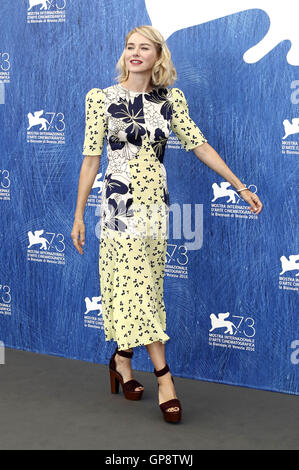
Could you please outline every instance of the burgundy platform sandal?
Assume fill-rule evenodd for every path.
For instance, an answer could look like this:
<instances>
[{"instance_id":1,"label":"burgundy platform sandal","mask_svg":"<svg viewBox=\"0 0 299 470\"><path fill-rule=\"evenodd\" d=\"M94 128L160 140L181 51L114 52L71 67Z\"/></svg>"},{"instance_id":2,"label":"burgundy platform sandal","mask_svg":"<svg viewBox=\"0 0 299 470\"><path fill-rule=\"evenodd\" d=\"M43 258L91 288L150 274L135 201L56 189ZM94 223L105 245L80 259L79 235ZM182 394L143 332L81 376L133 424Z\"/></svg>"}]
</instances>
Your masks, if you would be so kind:
<instances>
[{"instance_id":1,"label":"burgundy platform sandal","mask_svg":"<svg viewBox=\"0 0 299 470\"><path fill-rule=\"evenodd\" d=\"M170 422L179 422L181 419L182 411L182 407L180 402L179 399L175 398L160 404L159 406L163 414L164 418L165 421ZM158 377L162 376L169 372L169 367L167 363L166 366L162 369L158 371L154 370L155 375ZM167 409L173 407L178 407L180 411L166 411ZM171 377L173 384L174 382L173 377ZM159 388L159 384L158 382L158 386Z\"/></svg>"},{"instance_id":2,"label":"burgundy platform sandal","mask_svg":"<svg viewBox=\"0 0 299 470\"><path fill-rule=\"evenodd\" d=\"M133 400L140 400L142 396L144 390L135 391L135 388L143 386L143 385L134 379L128 381L124 383L122 375L118 372L116 370L115 355L118 354L123 357L132 358L134 352L118 351L118 347L117 347L109 362L110 381L111 387L111 393L119 393L119 384L121 383L124 395L126 399Z\"/></svg>"}]
</instances>

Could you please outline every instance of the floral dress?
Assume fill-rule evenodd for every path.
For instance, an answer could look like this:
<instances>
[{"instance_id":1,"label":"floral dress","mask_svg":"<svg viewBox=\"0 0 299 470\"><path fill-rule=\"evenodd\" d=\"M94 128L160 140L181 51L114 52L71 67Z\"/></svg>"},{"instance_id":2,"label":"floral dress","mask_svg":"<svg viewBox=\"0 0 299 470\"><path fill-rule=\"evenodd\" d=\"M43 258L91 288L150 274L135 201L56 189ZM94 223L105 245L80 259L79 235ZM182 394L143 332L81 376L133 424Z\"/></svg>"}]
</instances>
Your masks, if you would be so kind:
<instances>
[{"instance_id":1,"label":"floral dress","mask_svg":"<svg viewBox=\"0 0 299 470\"><path fill-rule=\"evenodd\" d=\"M189 116L188 105L183 92L177 88L172 89L155 87L148 93L133 92L118 84L103 89L93 88L87 93L85 103L85 113L86 119L83 155L98 156L102 154L105 138L107 142L108 165L103 179L100 220L99 268L103 321L106 341L113 340L117 342L119 351L159 341L164 344L170 339L166 332L166 314L163 296L163 284L165 267L168 231L169 209L170 205L166 171L163 161L165 149L170 132L174 131L184 148L189 151L208 141Z\"/></svg>"}]
</instances>

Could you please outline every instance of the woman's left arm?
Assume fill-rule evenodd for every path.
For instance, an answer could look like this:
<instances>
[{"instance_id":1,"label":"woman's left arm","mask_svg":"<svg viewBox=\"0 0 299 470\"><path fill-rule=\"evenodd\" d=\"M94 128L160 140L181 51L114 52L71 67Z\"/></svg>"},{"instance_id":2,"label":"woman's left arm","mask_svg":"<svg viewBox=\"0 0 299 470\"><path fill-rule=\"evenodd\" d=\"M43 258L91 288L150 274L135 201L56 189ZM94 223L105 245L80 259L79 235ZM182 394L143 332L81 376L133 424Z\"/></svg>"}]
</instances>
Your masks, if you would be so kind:
<instances>
[{"instance_id":1,"label":"woman's left arm","mask_svg":"<svg viewBox=\"0 0 299 470\"><path fill-rule=\"evenodd\" d=\"M193 149L193 151L198 158L210 168L222 177L237 189L241 189L244 185L236 176L230 169L224 161L216 151L209 143L206 142L201 145ZM244 200L250 204L250 210L256 214L260 213L263 207L263 205L257 195L247 189L238 193Z\"/></svg>"}]
</instances>

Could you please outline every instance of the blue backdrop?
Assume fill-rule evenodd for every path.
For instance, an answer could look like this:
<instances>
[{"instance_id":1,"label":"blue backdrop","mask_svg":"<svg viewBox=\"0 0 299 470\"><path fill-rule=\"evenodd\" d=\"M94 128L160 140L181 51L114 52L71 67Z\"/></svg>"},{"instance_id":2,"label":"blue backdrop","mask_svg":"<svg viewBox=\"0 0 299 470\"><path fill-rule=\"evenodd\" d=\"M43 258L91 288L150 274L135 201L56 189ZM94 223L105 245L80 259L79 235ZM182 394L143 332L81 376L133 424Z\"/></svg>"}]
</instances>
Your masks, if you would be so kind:
<instances>
[{"instance_id":1,"label":"blue backdrop","mask_svg":"<svg viewBox=\"0 0 299 470\"><path fill-rule=\"evenodd\" d=\"M166 346L167 359L173 374L178 376L296 394L299 390L299 360L298 301L299 279L298 229L299 83L299 36L295 21L299 13L299 6L296 1L274 2L234 1L220 1L171 0L71 0L2 0L0 7L0 200L1 219L0 250L0 340L8 347L106 364L117 343L104 341L98 266L99 244L99 208L103 175L107 164L106 148L102 156L100 170L87 202L85 213L86 239L83 258L74 248L71 236L81 164L85 121L85 94L93 87L105 88L115 83L115 65L123 49L125 34L137 25L151 24L159 29L167 40L179 76L175 85L183 90L189 104L190 114L211 144L243 183L259 196L265 207L259 216L254 215L232 187L190 152L184 152L174 134L169 139L164 161L167 172L171 204L191 204L193 227L195 223L195 203L201 208L201 243L193 250L187 237L175 239L170 231L165 279L165 301L167 313L167 333L171 338ZM132 367L152 372L153 366L145 348L136 348Z\"/></svg>"}]
</instances>

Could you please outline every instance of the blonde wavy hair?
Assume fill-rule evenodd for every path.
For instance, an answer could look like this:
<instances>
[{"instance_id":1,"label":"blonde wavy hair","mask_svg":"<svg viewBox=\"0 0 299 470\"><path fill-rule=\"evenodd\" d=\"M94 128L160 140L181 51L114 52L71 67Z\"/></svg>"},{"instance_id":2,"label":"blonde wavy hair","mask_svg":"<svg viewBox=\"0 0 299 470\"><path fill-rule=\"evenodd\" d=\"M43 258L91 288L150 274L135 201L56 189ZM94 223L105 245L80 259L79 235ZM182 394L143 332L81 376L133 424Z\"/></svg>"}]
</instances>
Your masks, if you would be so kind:
<instances>
[{"instance_id":1,"label":"blonde wavy hair","mask_svg":"<svg viewBox=\"0 0 299 470\"><path fill-rule=\"evenodd\" d=\"M171 53L161 33L156 29L149 25L142 25L131 30L127 35L125 39L125 47L127 47L128 41L132 34L136 32L144 36L155 44L158 55L158 59L154 65L152 71L151 84L154 86L166 87L174 83L177 78L177 73L171 58ZM129 73L126 66L124 57L125 53L125 48L117 63L116 69L120 72L116 79L119 83L128 79Z\"/></svg>"}]
</instances>

